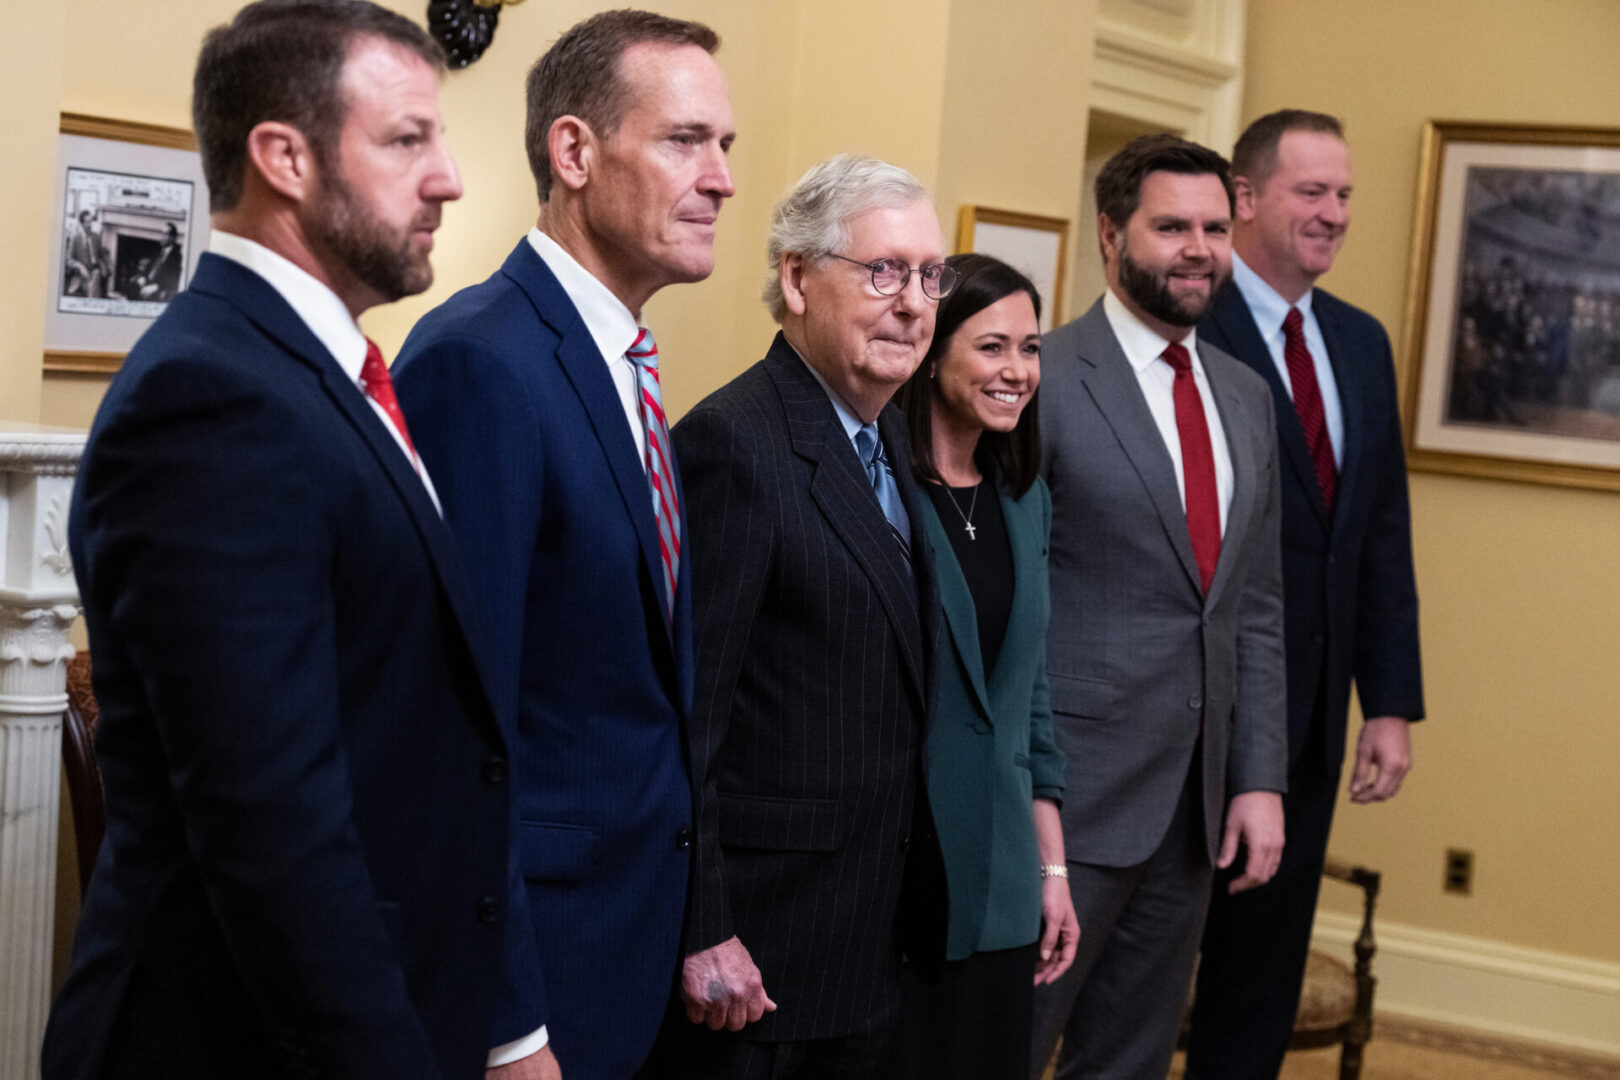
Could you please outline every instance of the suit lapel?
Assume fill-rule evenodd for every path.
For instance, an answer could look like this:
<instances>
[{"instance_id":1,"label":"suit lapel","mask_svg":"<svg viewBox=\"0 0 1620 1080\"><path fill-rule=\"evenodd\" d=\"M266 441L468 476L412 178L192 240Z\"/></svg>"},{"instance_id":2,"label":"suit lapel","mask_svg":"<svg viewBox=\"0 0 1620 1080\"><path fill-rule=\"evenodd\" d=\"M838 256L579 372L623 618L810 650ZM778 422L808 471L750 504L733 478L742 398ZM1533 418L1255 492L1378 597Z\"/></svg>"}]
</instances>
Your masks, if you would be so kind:
<instances>
[{"instance_id":1,"label":"suit lapel","mask_svg":"<svg viewBox=\"0 0 1620 1080\"><path fill-rule=\"evenodd\" d=\"M986 719L992 718L982 656L982 647L978 633L976 611L969 588L942 522L930 503L923 512L928 541L934 553L939 597L946 627L955 643L955 650L965 671L978 707Z\"/></svg>"},{"instance_id":2,"label":"suit lapel","mask_svg":"<svg viewBox=\"0 0 1620 1080\"><path fill-rule=\"evenodd\" d=\"M1335 500L1336 505L1347 505L1351 503L1363 478L1361 467L1362 448L1360 442L1367 430L1366 403L1361 395L1362 385L1353 375L1352 369L1355 347L1346 332L1332 299L1318 290L1313 302L1313 309L1326 344L1341 407L1343 440L1344 444L1340 449L1341 468ZM1348 515L1334 514L1334 532Z\"/></svg>"},{"instance_id":3,"label":"suit lapel","mask_svg":"<svg viewBox=\"0 0 1620 1080\"><path fill-rule=\"evenodd\" d=\"M461 626L488 701L494 702L486 652L472 629L479 624L473 614L472 593L450 533L416 471L358 387L288 303L259 275L229 260L210 254L202 255L191 287L232 305L297 360L314 369L335 406L367 446L408 511Z\"/></svg>"},{"instance_id":4,"label":"suit lapel","mask_svg":"<svg viewBox=\"0 0 1620 1080\"><path fill-rule=\"evenodd\" d=\"M1174 466L1135 373L1113 333L1100 300L1083 319L1085 333L1080 342L1081 359L1090 366L1082 376L1082 382L1140 478L1157 511L1168 538L1195 590L1202 588Z\"/></svg>"},{"instance_id":5,"label":"suit lapel","mask_svg":"<svg viewBox=\"0 0 1620 1080\"><path fill-rule=\"evenodd\" d=\"M1221 420L1233 472L1233 492L1216 570L1205 604L1213 606L1232 573L1231 568L1242 538L1248 529L1258 495L1258 472L1260 465L1253 439L1248 436L1250 425L1246 420L1241 400L1232 387L1223 365L1212 363L1208 352L1201 355Z\"/></svg>"},{"instance_id":6,"label":"suit lapel","mask_svg":"<svg viewBox=\"0 0 1620 1080\"><path fill-rule=\"evenodd\" d=\"M1228 280L1211 315L1226 338L1226 350L1265 379L1272 393L1282 454L1296 474L1300 485L1310 494L1309 502L1325 528L1328 519L1312 457L1288 389L1284 383L1269 350L1238 287ZM1330 363L1335 350L1329 341ZM1322 312L1317 310L1318 322L1322 322ZM1322 324L1326 338L1326 325Z\"/></svg>"},{"instance_id":7,"label":"suit lapel","mask_svg":"<svg viewBox=\"0 0 1620 1080\"><path fill-rule=\"evenodd\" d=\"M839 421L831 401L805 365L779 333L767 358L767 368L781 396L794 451L814 464L809 493L833 533L850 552L871 583L900 641L903 663L920 696L925 699L924 660L918 604L918 576L903 557L852 444ZM909 454L899 455L892 422L879 424L913 528L912 562L923 564L917 521L921 512L914 483L909 476Z\"/></svg>"},{"instance_id":8,"label":"suit lapel","mask_svg":"<svg viewBox=\"0 0 1620 1080\"><path fill-rule=\"evenodd\" d=\"M602 354L565 291L525 238L507 259L502 269L530 298L540 319L561 339L554 358L572 385L612 472L619 495L637 535L643 562L657 592L663 594L663 571L649 481L627 421L624 408ZM685 505L677 479L677 495L682 515L682 536L686 536ZM668 639L668 621L660 617ZM681 580L687 580L682 559Z\"/></svg>"}]
</instances>

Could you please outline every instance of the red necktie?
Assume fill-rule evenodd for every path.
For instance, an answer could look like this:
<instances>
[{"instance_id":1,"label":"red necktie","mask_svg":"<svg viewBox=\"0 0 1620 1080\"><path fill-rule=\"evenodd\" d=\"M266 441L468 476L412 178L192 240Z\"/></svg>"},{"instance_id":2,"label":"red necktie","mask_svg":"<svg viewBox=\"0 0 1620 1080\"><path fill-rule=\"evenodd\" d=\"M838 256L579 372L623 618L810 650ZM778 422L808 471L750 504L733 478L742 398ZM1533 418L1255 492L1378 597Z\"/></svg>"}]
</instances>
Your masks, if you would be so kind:
<instances>
[{"instance_id":1,"label":"red necktie","mask_svg":"<svg viewBox=\"0 0 1620 1080\"><path fill-rule=\"evenodd\" d=\"M1284 354L1291 385L1293 403L1312 457L1325 508L1331 514L1336 493L1337 471L1330 437L1326 426L1325 411L1313 360L1304 338L1302 314L1291 306L1283 322L1285 338Z\"/></svg>"},{"instance_id":2,"label":"red necktie","mask_svg":"<svg viewBox=\"0 0 1620 1080\"><path fill-rule=\"evenodd\" d=\"M652 490L666 587L666 616L673 625L675 591L678 578L681 543L681 522L674 478L674 467L666 420L661 401L657 346L649 330L641 328L626 355L636 369L637 393L646 441L647 472Z\"/></svg>"},{"instance_id":3,"label":"red necktie","mask_svg":"<svg viewBox=\"0 0 1620 1080\"><path fill-rule=\"evenodd\" d=\"M367 354L361 369L360 378L366 394L379 405L398 431L409 451L413 466L419 468L417 455L402 412L396 398L387 366L376 343L367 338Z\"/></svg>"},{"instance_id":4,"label":"red necktie","mask_svg":"<svg viewBox=\"0 0 1620 1080\"><path fill-rule=\"evenodd\" d=\"M1203 405L1187 349L1179 343L1170 343L1161 355L1174 370L1173 397L1183 465L1185 506L1188 528L1203 590L1207 594L1215 573L1221 546L1220 513L1213 449Z\"/></svg>"}]
</instances>

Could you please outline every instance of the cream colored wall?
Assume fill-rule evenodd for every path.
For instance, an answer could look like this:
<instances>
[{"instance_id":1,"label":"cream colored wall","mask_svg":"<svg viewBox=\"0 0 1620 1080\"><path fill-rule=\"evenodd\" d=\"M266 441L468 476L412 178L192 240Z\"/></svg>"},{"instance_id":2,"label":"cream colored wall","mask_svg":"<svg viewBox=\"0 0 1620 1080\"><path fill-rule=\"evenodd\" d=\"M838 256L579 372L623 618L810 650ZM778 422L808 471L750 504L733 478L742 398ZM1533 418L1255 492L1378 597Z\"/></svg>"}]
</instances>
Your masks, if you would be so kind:
<instances>
[{"instance_id":1,"label":"cream colored wall","mask_svg":"<svg viewBox=\"0 0 1620 1080\"><path fill-rule=\"evenodd\" d=\"M1076 267L1087 245L1075 235L1085 163L1087 102L1097 11L1096 0L1033 0L1015 5L989 0L955 0L950 22L936 196L945 227L948 250L954 243L957 210L964 203L1071 220L1064 312L1076 312Z\"/></svg>"},{"instance_id":2,"label":"cream colored wall","mask_svg":"<svg viewBox=\"0 0 1620 1080\"><path fill-rule=\"evenodd\" d=\"M58 123L57 86L62 82L66 14L59 4L29 4L5 12L8 32L27 47L14 48L0 69L0 114L6 117L4 154L0 154L0 190L7 192L9 211L0 216L0 249L13 254L0 263L0 418L33 422L39 418L40 381L47 274L38 255L50 244L54 165Z\"/></svg>"},{"instance_id":3,"label":"cream colored wall","mask_svg":"<svg viewBox=\"0 0 1620 1080\"><path fill-rule=\"evenodd\" d=\"M1385 871L1382 916L1407 924L1610 961L1620 961L1620 698L1613 659L1620 617L1620 496L1418 473L1411 478L1429 720L1416 729L1416 770L1395 802L1374 809L1341 805L1332 846L1337 853ZM1608 0L1548 0L1537 4L1378 0L1250 0L1244 120L1287 105L1337 113L1346 122L1355 165L1354 221L1346 248L1324 286L1376 313L1400 343L1421 124L1427 118L1615 125L1620 79L1612 48L1620 36L1620 7ZM1446 846L1471 847L1477 857L1474 896L1465 899L1441 892L1442 856Z\"/></svg>"}]
</instances>

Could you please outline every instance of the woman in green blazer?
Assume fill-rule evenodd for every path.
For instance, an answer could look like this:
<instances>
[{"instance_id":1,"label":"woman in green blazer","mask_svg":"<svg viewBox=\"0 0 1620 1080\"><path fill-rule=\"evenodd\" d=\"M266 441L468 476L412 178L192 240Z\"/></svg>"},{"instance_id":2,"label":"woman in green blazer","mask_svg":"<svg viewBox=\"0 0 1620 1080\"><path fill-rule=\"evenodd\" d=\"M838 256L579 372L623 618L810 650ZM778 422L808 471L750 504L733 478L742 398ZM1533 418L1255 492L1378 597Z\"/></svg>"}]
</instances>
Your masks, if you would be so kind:
<instances>
[{"instance_id":1,"label":"woman in green blazer","mask_svg":"<svg viewBox=\"0 0 1620 1080\"><path fill-rule=\"evenodd\" d=\"M907 414L916 476L930 497L924 504L924 526L935 556L944 625L935 662L935 698L926 750L930 801L945 863L949 901L946 964L937 978L908 965L896 1047L902 1075L911 1077L1028 1080L1033 987L1056 979L1072 962L1079 931L1067 884L1059 811L1065 765L1054 742L1045 671L1048 614L1047 553L1051 514L1049 491L1038 475L1039 442L1033 398L1040 380L1039 294L1025 276L989 255L964 254L947 259L959 280L939 305L932 347L897 399Z\"/></svg>"}]
</instances>

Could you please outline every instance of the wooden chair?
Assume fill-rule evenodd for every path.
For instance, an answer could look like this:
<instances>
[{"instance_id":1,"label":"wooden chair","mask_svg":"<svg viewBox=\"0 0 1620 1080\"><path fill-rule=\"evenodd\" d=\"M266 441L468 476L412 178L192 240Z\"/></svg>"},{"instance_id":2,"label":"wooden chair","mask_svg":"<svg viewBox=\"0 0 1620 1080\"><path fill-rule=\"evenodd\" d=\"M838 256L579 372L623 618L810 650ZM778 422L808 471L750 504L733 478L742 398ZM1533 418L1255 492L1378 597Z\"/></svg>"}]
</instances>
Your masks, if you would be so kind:
<instances>
[{"instance_id":1,"label":"wooden chair","mask_svg":"<svg viewBox=\"0 0 1620 1080\"><path fill-rule=\"evenodd\" d=\"M1359 887L1364 893L1362 925L1354 946L1354 967L1315 949L1308 954L1299 1007L1289 1047L1290 1051L1342 1045L1338 1080L1360 1080L1364 1047L1372 1036L1375 979L1371 973L1371 963L1376 950L1372 921L1381 879L1379 872L1328 858L1323 877ZM1189 1030L1184 1021L1177 1047L1185 1050ZM1193 995L1189 990L1189 1015Z\"/></svg>"},{"instance_id":2,"label":"wooden chair","mask_svg":"<svg viewBox=\"0 0 1620 1080\"><path fill-rule=\"evenodd\" d=\"M67 666L68 703L63 726L63 751L64 769L71 806L77 851L81 900L87 887L103 837L105 825L104 796L101 773L95 757L94 738L99 720L99 707L92 690L89 652L80 652Z\"/></svg>"},{"instance_id":3,"label":"wooden chair","mask_svg":"<svg viewBox=\"0 0 1620 1080\"><path fill-rule=\"evenodd\" d=\"M1371 1039L1373 1023L1373 1000L1376 980L1371 973L1371 961L1377 949L1372 924L1382 875L1375 871L1329 858L1324 869L1324 877L1361 888L1364 897L1362 925L1354 945L1355 967L1318 951L1310 952L1290 1049L1310 1049L1342 1044L1339 1080L1358 1080L1361 1072L1364 1045Z\"/></svg>"}]
</instances>

